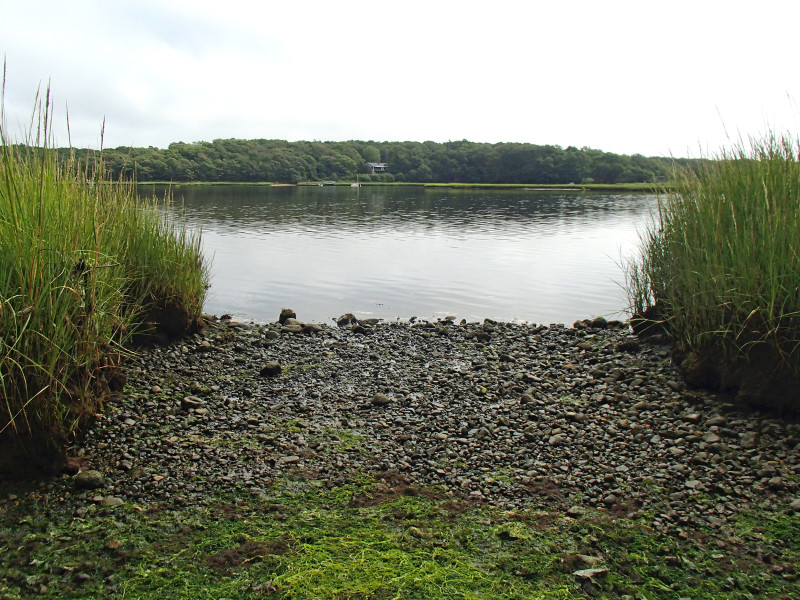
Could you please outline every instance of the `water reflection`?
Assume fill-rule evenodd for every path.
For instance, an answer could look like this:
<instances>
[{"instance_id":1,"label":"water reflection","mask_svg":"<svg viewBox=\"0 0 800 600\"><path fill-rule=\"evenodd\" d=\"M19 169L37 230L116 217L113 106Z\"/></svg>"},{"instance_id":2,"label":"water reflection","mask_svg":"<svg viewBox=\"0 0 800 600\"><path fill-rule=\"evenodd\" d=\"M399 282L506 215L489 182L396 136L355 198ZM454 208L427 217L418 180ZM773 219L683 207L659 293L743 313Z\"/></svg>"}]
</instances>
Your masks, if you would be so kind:
<instances>
[{"instance_id":1,"label":"water reflection","mask_svg":"<svg viewBox=\"0 0 800 600\"><path fill-rule=\"evenodd\" d=\"M184 186L173 191L190 224L203 228L205 250L214 256L212 290L205 310L216 313L229 312L262 321L273 321L283 306L293 307L302 320L327 321L344 312L388 318L433 317L452 314L472 320L486 317L541 322L567 322L586 316L618 314L625 305L619 261L637 244L637 227L644 226L655 198L648 195L522 191L429 190L413 187L326 187Z\"/></svg>"}]
</instances>

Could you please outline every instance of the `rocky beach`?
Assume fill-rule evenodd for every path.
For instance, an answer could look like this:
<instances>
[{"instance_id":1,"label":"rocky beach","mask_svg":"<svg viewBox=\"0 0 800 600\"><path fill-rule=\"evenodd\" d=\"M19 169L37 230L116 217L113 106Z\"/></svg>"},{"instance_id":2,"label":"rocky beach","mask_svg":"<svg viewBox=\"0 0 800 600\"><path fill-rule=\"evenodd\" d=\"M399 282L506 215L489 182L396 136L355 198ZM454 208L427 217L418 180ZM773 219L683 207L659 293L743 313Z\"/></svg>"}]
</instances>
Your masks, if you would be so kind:
<instances>
[{"instance_id":1,"label":"rocky beach","mask_svg":"<svg viewBox=\"0 0 800 600\"><path fill-rule=\"evenodd\" d=\"M767 415L754 414L707 394L686 389L670 363L670 347L636 340L622 323L579 322L577 328L506 323L456 324L451 320L431 323L367 323L344 315L341 328L301 323L293 318L271 325L248 325L225 320L180 344L148 350L130 364L127 392L118 395L77 452L81 463L105 474L108 493L134 502L198 502L211 490L234 485L257 493L290 471L330 487L342 483L350 472L398 473L421 485L436 485L489 503L511 507L563 504L629 512L645 508L655 512L662 527L676 527L701 521L721 528L727 517L754 503L786 508L800 504L800 425ZM711 505L698 504L696 497L715 498Z\"/></svg>"},{"instance_id":2,"label":"rocky beach","mask_svg":"<svg viewBox=\"0 0 800 600\"><path fill-rule=\"evenodd\" d=\"M511 511L537 510L576 519L596 514L615 519L633 519L658 533L689 541L699 535L721 552L751 553L779 578L794 582L794 566L780 561L781 550L767 541L745 549L736 528L741 515L753 510L795 517L800 511L800 426L797 421L736 406L723 397L686 388L672 364L670 347L659 338L638 339L626 324L598 319L579 321L572 326L493 322L468 323L450 318L434 322L378 322L342 315L336 325L305 324L287 310L272 324L238 323L228 318L212 319L204 331L178 342L142 350L129 359L125 390L116 394L85 438L71 450L66 473L27 494L46 499L49 509L79 518L120 505L133 505L145 510L203 506L222 491L267 500L275 487L330 490L367 475L385 487L435 489L449 499ZM0 515L11 514L21 495L16 491L0 498Z\"/></svg>"}]
</instances>

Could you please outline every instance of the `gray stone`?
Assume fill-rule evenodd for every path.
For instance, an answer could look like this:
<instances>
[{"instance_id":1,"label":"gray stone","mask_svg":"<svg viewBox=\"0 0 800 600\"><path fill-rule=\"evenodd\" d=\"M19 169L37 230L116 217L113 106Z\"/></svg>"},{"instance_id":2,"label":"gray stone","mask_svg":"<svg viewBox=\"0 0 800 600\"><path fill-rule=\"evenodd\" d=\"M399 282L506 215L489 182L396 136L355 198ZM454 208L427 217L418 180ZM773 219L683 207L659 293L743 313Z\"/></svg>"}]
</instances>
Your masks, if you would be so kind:
<instances>
[{"instance_id":1,"label":"gray stone","mask_svg":"<svg viewBox=\"0 0 800 600\"><path fill-rule=\"evenodd\" d=\"M273 378L278 376L281 374L282 370L281 364L275 361L270 361L265 364L260 371L260 376L263 377Z\"/></svg>"},{"instance_id":2,"label":"gray stone","mask_svg":"<svg viewBox=\"0 0 800 600\"><path fill-rule=\"evenodd\" d=\"M296 313L291 309L285 308L281 310L279 317L279 323L284 324L287 319L296 319Z\"/></svg>"},{"instance_id":3,"label":"gray stone","mask_svg":"<svg viewBox=\"0 0 800 600\"><path fill-rule=\"evenodd\" d=\"M596 317L589 322L589 326L593 328L606 329L608 325L608 323L606 319L602 317Z\"/></svg>"},{"instance_id":4,"label":"gray stone","mask_svg":"<svg viewBox=\"0 0 800 600\"><path fill-rule=\"evenodd\" d=\"M604 568L593 568L589 569L584 569L573 572L573 575L579 579L586 580L602 577L607 574L608 570Z\"/></svg>"},{"instance_id":5,"label":"gray stone","mask_svg":"<svg viewBox=\"0 0 800 600\"><path fill-rule=\"evenodd\" d=\"M184 410L194 409L199 408L204 404L203 400L196 396L185 396L181 401L181 405Z\"/></svg>"},{"instance_id":6,"label":"gray stone","mask_svg":"<svg viewBox=\"0 0 800 600\"><path fill-rule=\"evenodd\" d=\"M86 470L88 471L83 471L74 476L74 482L76 487L84 489L95 489L105 486L105 481L103 476L98 470Z\"/></svg>"},{"instance_id":7,"label":"gray stone","mask_svg":"<svg viewBox=\"0 0 800 600\"><path fill-rule=\"evenodd\" d=\"M574 518L578 517L583 514L583 510L582 507L578 506L571 506L566 512L567 516Z\"/></svg>"},{"instance_id":8,"label":"gray stone","mask_svg":"<svg viewBox=\"0 0 800 600\"><path fill-rule=\"evenodd\" d=\"M336 321L338 327L343 328L357 323L356 317L351 313L347 313L340 316Z\"/></svg>"},{"instance_id":9,"label":"gray stone","mask_svg":"<svg viewBox=\"0 0 800 600\"><path fill-rule=\"evenodd\" d=\"M781 490L785 487L785 483L782 477L778 476L774 476L768 480L767 484L770 489L777 491Z\"/></svg>"},{"instance_id":10,"label":"gray stone","mask_svg":"<svg viewBox=\"0 0 800 600\"><path fill-rule=\"evenodd\" d=\"M758 447L758 436L756 432L748 431L740 434L740 440L739 442L742 447L746 449L752 449Z\"/></svg>"},{"instance_id":11,"label":"gray stone","mask_svg":"<svg viewBox=\"0 0 800 600\"><path fill-rule=\"evenodd\" d=\"M384 406L389 404L394 401L392 398L384 394L380 393L376 393L370 400L371 404L377 406Z\"/></svg>"}]
</instances>

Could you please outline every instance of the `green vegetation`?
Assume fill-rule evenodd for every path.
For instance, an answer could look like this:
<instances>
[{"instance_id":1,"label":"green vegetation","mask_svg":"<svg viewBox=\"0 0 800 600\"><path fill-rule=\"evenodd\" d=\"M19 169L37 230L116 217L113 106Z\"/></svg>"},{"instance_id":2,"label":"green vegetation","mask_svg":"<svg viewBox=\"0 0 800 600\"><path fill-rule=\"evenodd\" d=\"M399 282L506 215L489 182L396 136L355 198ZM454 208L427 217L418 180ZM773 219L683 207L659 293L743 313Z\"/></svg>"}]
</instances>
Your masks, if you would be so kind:
<instances>
[{"instance_id":1,"label":"green vegetation","mask_svg":"<svg viewBox=\"0 0 800 600\"><path fill-rule=\"evenodd\" d=\"M800 374L800 221L797 214L800 203L800 149L795 139L773 135L751 141L749 147L740 144L705 164L698 171L678 170L672 190L665 194L659 208L658 220L644 236L641 259L629 268L629 290L634 311L640 313L655 305L680 350L723 354L730 362L745 357L768 356L774 368L781 364Z\"/></svg>"},{"instance_id":2,"label":"green vegetation","mask_svg":"<svg viewBox=\"0 0 800 600\"><path fill-rule=\"evenodd\" d=\"M82 162L72 153L63 158L48 150L50 109L47 99L33 114L39 125L34 136L23 145L12 145L0 128L0 329L0 444L3 460L8 460L13 447L27 444L56 448L97 413L114 380L125 344L136 334L161 326L189 329L198 324L207 282L206 264L200 254L198 235L177 227L162 204L137 202L135 184L127 182L106 183L102 154Z\"/></svg>"},{"instance_id":3,"label":"green vegetation","mask_svg":"<svg viewBox=\"0 0 800 600\"><path fill-rule=\"evenodd\" d=\"M357 141L335 142L219 139L212 142L172 143L167 149L123 147L104 150L104 161L114 176L136 177L138 181L192 182L270 182L287 183L330 181L355 181L357 175L361 183L430 182L501 184L609 184L666 182L676 161L670 158L619 155L594 149L513 143L475 143L464 140L444 143L424 142L385 142ZM367 162L384 162L388 164L387 173L372 173ZM699 161L679 160L682 165L694 165ZM81 157L91 156L93 151L81 150Z\"/></svg>"},{"instance_id":4,"label":"green vegetation","mask_svg":"<svg viewBox=\"0 0 800 600\"><path fill-rule=\"evenodd\" d=\"M574 518L542 510L505 511L449 497L440 490L421 488L393 478L378 482L365 479L326 491L302 481L280 482L261 496L231 495L208 499L202 505L176 509L88 502L77 511L64 504L60 481L51 494L17 500L0 508L0 597L12 599L32 596L66 598L122 597L131 599L174 598L376 599L381 598L458 599L575 599L579 598L712 599L797 597L797 565L800 558L800 517L757 511L743 514L737 527L717 538L711 531L693 530L682 535L652 528L647 517L622 518L591 511ZM573 575L588 568L599 569L592 579Z\"/></svg>"}]
</instances>

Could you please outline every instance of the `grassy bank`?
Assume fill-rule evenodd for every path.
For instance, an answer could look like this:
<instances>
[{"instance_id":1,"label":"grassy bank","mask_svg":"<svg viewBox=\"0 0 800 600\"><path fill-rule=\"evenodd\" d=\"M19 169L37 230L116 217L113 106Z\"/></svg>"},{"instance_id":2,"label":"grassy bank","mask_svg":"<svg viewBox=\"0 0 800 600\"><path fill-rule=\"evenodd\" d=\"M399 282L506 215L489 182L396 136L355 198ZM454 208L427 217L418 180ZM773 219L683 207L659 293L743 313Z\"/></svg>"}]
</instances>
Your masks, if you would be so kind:
<instances>
[{"instance_id":1,"label":"grassy bank","mask_svg":"<svg viewBox=\"0 0 800 600\"><path fill-rule=\"evenodd\" d=\"M641 259L629 268L629 289L634 309L640 313L657 305L657 318L664 320L679 350L696 354L706 368L705 379L725 387L728 383L735 387L743 382L734 381L727 365L760 363L800 374L800 218L800 149L794 137L771 135L723 152L716 160L705 162L699 171L678 171L673 188L662 197L657 221L644 236ZM723 363L711 361L713 355L723 356Z\"/></svg>"},{"instance_id":2,"label":"grassy bank","mask_svg":"<svg viewBox=\"0 0 800 600\"><path fill-rule=\"evenodd\" d=\"M22 446L56 449L96 414L116 377L121 354L133 335L162 325L190 330L198 322L207 283L206 265L199 252L199 236L176 225L155 199L146 203L137 202L135 185L122 181L106 184L102 157L95 162L58 159L49 136L50 108L46 100L35 113L36 131L24 144L12 144L3 129L0 156L0 387L0 446L4 463ZM36 461L21 458L16 465L0 465L0 471L27 466Z\"/></svg>"}]
</instances>

